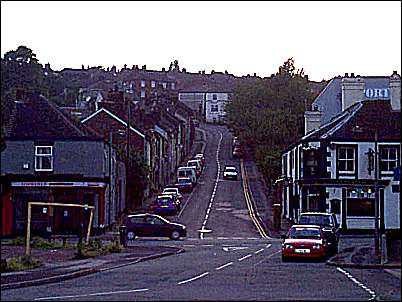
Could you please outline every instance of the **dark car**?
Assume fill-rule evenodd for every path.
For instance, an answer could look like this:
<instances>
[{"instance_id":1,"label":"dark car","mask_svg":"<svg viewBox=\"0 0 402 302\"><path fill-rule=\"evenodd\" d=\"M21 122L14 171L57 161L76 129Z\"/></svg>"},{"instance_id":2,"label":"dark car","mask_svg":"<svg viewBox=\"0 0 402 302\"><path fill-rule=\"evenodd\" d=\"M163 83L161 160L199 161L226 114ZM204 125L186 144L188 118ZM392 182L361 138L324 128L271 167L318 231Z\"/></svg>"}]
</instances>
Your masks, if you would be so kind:
<instances>
[{"instance_id":1,"label":"dark car","mask_svg":"<svg viewBox=\"0 0 402 302\"><path fill-rule=\"evenodd\" d=\"M282 244L282 261L284 262L292 258L324 259L326 258L328 250L327 242L325 238L321 227L317 225L293 225L289 230L287 234L282 237L285 240Z\"/></svg>"},{"instance_id":2,"label":"dark car","mask_svg":"<svg viewBox=\"0 0 402 302\"><path fill-rule=\"evenodd\" d=\"M175 185L179 190L182 193L187 192L191 192L193 189L193 184L190 178L188 177L179 177L176 182Z\"/></svg>"},{"instance_id":3,"label":"dark car","mask_svg":"<svg viewBox=\"0 0 402 302\"><path fill-rule=\"evenodd\" d=\"M300 214L298 222L300 224L310 224L319 225L323 230L324 235L328 243L329 249L331 254L335 254L338 252L339 234L339 225L336 218L335 214L331 213L319 212L305 212Z\"/></svg>"},{"instance_id":4,"label":"dark car","mask_svg":"<svg viewBox=\"0 0 402 302\"><path fill-rule=\"evenodd\" d=\"M127 216L125 222L127 233L127 240L133 240L137 237L168 237L173 240L177 240L182 237L186 237L187 233L186 226L182 224L172 222L165 218L154 214L145 213L143 214L132 214Z\"/></svg>"}]
</instances>

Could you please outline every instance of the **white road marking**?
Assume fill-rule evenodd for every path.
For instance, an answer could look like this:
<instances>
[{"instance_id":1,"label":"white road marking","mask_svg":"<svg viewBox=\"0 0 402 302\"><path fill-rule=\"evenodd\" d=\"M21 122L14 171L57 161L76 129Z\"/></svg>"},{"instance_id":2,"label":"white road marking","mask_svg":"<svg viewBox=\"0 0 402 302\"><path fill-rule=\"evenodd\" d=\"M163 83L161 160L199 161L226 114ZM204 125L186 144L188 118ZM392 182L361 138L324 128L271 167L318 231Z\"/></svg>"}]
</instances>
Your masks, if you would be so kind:
<instances>
[{"instance_id":1,"label":"white road marking","mask_svg":"<svg viewBox=\"0 0 402 302\"><path fill-rule=\"evenodd\" d=\"M233 262L228 262L230 263L227 263L215 269L218 270L222 269L233 264Z\"/></svg>"},{"instance_id":2,"label":"white road marking","mask_svg":"<svg viewBox=\"0 0 402 302\"><path fill-rule=\"evenodd\" d=\"M181 281L177 283L179 285L187 283L203 277L209 274L209 272L206 272L202 274L186 280Z\"/></svg>"},{"instance_id":3,"label":"white road marking","mask_svg":"<svg viewBox=\"0 0 402 302\"><path fill-rule=\"evenodd\" d=\"M253 253L257 254L265 250L264 249L264 248L261 249L256 251Z\"/></svg>"},{"instance_id":4,"label":"white road marking","mask_svg":"<svg viewBox=\"0 0 402 302\"><path fill-rule=\"evenodd\" d=\"M238 260L238 261L242 261L252 256L253 255L249 254L239 259Z\"/></svg>"},{"instance_id":5,"label":"white road marking","mask_svg":"<svg viewBox=\"0 0 402 302\"><path fill-rule=\"evenodd\" d=\"M76 295L64 296L58 296L48 297L36 298L33 300L48 300L61 299L76 298L83 297L96 296L100 296L126 293L141 292L147 291L150 289L135 289L133 290L120 291L106 292L97 293L87 294Z\"/></svg>"},{"instance_id":6,"label":"white road marking","mask_svg":"<svg viewBox=\"0 0 402 302\"><path fill-rule=\"evenodd\" d=\"M336 269L341 272L345 275L353 282L360 287L370 294L372 296L371 299L373 299L377 296L376 295L375 291L372 290L366 286L361 282L359 281L355 278L348 272L344 270L341 268L337 267Z\"/></svg>"}]
</instances>

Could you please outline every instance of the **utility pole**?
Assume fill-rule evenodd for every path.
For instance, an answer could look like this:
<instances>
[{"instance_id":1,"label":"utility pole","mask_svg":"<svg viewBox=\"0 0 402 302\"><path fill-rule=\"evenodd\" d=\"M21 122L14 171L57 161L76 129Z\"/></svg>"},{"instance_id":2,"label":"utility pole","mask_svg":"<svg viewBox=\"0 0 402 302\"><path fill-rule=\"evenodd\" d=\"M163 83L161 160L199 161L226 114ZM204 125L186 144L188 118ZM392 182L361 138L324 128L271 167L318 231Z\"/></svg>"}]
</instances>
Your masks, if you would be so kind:
<instances>
[{"instance_id":1,"label":"utility pole","mask_svg":"<svg viewBox=\"0 0 402 302\"><path fill-rule=\"evenodd\" d=\"M380 244L379 223L379 202L378 181L378 132L376 128L374 135L375 142L374 159L374 181L375 203L375 226L374 233L375 255L378 262L379 264L380 256Z\"/></svg>"},{"instance_id":2,"label":"utility pole","mask_svg":"<svg viewBox=\"0 0 402 302\"><path fill-rule=\"evenodd\" d=\"M129 199L129 194L128 177L129 173L130 157L130 130L131 110L131 102L129 98L128 100L128 111L127 130L127 137L126 156L127 161L126 164L126 207L127 207ZM123 102L125 102L124 93L123 91Z\"/></svg>"}]
</instances>

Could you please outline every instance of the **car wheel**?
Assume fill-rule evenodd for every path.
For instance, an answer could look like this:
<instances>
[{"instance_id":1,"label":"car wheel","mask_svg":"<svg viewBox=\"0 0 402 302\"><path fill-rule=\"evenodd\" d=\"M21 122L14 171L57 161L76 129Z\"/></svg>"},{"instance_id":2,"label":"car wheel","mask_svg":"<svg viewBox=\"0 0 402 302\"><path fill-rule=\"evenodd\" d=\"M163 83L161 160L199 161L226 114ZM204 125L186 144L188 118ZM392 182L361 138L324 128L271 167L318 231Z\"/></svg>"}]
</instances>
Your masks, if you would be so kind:
<instances>
[{"instance_id":1,"label":"car wheel","mask_svg":"<svg viewBox=\"0 0 402 302\"><path fill-rule=\"evenodd\" d=\"M178 240L180 237L180 233L177 231L173 231L171 234L170 238L173 240Z\"/></svg>"},{"instance_id":2,"label":"car wheel","mask_svg":"<svg viewBox=\"0 0 402 302\"><path fill-rule=\"evenodd\" d=\"M136 236L134 232L130 231L128 232L127 233L127 240L134 240Z\"/></svg>"}]
</instances>

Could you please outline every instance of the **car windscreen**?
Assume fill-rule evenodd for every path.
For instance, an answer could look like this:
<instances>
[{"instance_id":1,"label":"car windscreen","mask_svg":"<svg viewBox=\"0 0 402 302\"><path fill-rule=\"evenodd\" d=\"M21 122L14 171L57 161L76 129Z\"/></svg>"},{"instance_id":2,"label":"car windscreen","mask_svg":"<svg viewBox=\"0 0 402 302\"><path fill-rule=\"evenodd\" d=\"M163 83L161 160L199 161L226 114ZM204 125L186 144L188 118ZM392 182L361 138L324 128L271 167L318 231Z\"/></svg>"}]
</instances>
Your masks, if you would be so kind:
<instances>
[{"instance_id":1,"label":"car windscreen","mask_svg":"<svg viewBox=\"0 0 402 302\"><path fill-rule=\"evenodd\" d=\"M299 224L311 224L323 226L329 226L331 223L330 217L328 216L312 215L310 216L306 215L302 215L299 220Z\"/></svg>"},{"instance_id":2,"label":"car windscreen","mask_svg":"<svg viewBox=\"0 0 402 302\"><path fill-rule=\"evenodd\" d=\"M179 178L178 183L183 183L184 184L189 183L192 181L189 179L180 179Z\"/></svg>"},{"instance_id":3,"label":"car windscreen","mask_svg":"<svg viewBox=\"0 0 402 302\"><path fill-rule=\"evenodd\" d=\"M315 228L291 228L289 232L289 236L288 237L292 239L319 239L321 238L320 234L320 230Z\"/></svg>"},{"instance_id":4,"label":"car windscreen","mask_svg":"<svg viewBox=\"0 0 402 302\"><path fill-rule=\"evenodd\" d=\"M236 172L236 168L232 167L226 167L225 170L227 172Z\"/></svg>"}]
</instances>

